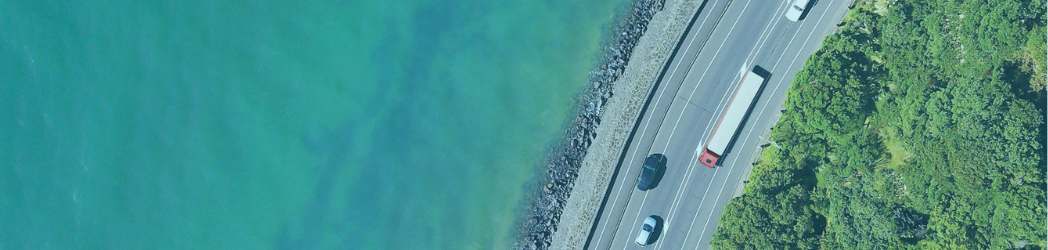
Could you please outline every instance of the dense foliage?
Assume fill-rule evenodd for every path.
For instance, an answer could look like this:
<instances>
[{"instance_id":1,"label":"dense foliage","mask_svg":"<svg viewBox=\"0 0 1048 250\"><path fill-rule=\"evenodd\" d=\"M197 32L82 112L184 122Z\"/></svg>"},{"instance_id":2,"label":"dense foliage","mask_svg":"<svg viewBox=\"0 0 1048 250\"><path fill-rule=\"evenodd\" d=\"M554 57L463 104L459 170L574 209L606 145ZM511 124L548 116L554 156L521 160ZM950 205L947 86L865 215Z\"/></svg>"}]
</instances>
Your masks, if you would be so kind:
<instances>
[{"instance_id":1,"label":"dense foliage","mask_svg":"<svg viewBox=\"0 0 1048 250\"><path fill-rule=\"evenodd\" d=\"M791 249L1004 248L1046 248L1045 132L1045 0L926 0L859 2L848 15L837 33L828 38L793 81L781 120L771 132L772 143L765 146L760 162L755 165L744 193L730 202L712 243L715 248Z\"/></svg>"}]
</instances>

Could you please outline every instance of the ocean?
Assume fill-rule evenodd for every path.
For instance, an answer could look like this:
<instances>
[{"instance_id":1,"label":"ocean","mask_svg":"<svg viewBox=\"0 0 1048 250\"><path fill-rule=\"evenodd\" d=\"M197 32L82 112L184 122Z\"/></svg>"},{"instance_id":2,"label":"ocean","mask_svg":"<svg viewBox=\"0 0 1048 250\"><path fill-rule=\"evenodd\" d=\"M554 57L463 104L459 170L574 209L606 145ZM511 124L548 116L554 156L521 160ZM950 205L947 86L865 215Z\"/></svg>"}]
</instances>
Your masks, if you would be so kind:
<instances>
[{"instance_id":1,"label":"ocean","mask_svg":"<svg viewBox=\"0 0 1048 250\"><path fill-rule=\"evenodd\" d=\"M580 0L302 1L262 1L0 0L0 225L0 249L503 249L511 246L516 235L514 230L531 183L542 175L542 161L551 146L557 144L575 109L575 98L587 85L588 73L600 58L601 46L627 1Z\"/></svg>"}]
</instances>

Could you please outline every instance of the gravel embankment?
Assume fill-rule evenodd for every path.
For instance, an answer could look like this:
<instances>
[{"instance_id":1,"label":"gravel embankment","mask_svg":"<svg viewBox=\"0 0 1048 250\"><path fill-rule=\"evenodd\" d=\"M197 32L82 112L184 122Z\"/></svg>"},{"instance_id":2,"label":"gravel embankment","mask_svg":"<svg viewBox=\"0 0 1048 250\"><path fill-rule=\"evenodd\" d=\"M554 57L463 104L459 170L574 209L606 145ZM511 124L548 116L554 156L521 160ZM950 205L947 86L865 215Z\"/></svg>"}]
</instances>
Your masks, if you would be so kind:
<instances>
[{"instance_id":1,"label":"gravel embankment","mask_svg":"<svg viewBox=\"0 0 1048 250\"><path fill-rule=\"evenodd\" d=\"M590 78L591 86L580 97L580 107L572 124L565 133L564 141L552 151L546 162L547 171L544 181L527 208L519 229L520 235L516 244L518 249L578 249L582 248L600 205L621 152L662 67L667 62L693 15L703 0L635 0L629 14L624 16L606 49L603 61L592 73Z\"/></svg>"}]
</instances>

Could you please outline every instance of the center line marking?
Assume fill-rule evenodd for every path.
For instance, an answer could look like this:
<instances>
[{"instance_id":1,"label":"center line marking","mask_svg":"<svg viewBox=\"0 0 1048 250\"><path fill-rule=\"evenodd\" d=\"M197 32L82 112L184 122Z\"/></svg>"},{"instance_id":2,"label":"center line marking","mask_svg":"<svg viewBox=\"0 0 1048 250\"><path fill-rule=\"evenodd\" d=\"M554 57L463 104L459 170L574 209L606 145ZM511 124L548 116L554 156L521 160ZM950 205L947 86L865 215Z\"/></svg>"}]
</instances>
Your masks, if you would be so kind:
<instances>
[{"instance_id":1,"label":"center line marking","mask_svg":"<svg viewBox=\"0 0 1048 250\"><path fill-rule=\"evenodd\" d=\"M680 67L680 65L684 63L683 60L695 41L693 40L687 44L683 53L681 53L681 60L675 65L673 70L671 71L667 82L672 82L675 74ZM607 228L606 227L611 223L605 220L595 245L594 244L594 249L598 249ZM665 94L667 88L661 88L655 103L651 108L656 109L662 98ZM610 205L614 207L618 200L622 191L623 185L616 188L615 197ZM648 117L644 127L641 131L639 138L643 139L648 127L651 123L652 117ZM697 26L696 35L701 35L698 32L713 14L712 13L705 16L702 22ZM638 143L629 161L624 164L632 163L640 148L640 143ZM627 166L626 172L624 176L628 176L632 168ZM714 2L710 9L715 9L717 2ZM705 46L706 42L704 41L702 46ZM618 224L622 223L620 217L620 221ZM627 202L627 208L628 206L628 200Z\"/></svg>"},{"instance_id":2,"label":"center line marking","mask_svg":"<svg viewBox=\"0 0 1048 250\"><path fill-rule=\"evenodd\" d=\"M733 23L730 27L727 34L728 34L722 42L718 47L712 58L716 58L719 54L720 50L726 43L730 39L732 32L738 23L742 18L743 15L740 14ZM643 207L646 201L647 194L642 202L633 220L631 220L634 225L639 218L640 213L643 211ZM702 83L701 79L703 79L712 64L709 64L700 76L700 80L698 82ZM695 87L689 95L688 102L690 102L690 100L694 95L696 89L697 91L698 86ZM742 13L744 13L751 1L747 1L742 10ZM674 132L675 132L677 124L676 123L672 132L671 130L670 138L672 138ZM627 244L622 248L624 249L629 245ZM684 109L685 111L687 108L687 104ZM677 122L680 120L679 115ZM632 232L630 235L632 236Z\"/></svg>"},{"instance_id":3,"label":"center line marking","mask_svg":"<svg viewBox=\"0 0 1048 250\"><path fill-rule=\"evenodd\" d=\"M798 50L785 72L789 72L792 68L800 54L810 41L811 37L814 33L816 29L814 26L805 39L805 41ZM713 214L716 210L716 206L711 210L704 225L702 230L699 235L699 239L700 243L713 216ZM787 46L783 51L776 63L772 68L776 68L780 59L784 56L789 44L792 44L793 40L799 32L794 34ZM715 201L719 200L723 193L725 185L730 178L725 179L727 180L722 185ZM772 94L781 86L783 81L787 81L785 77L780 79L779 82L773 90ZM821 14L819 19L816 24L822 23L822 20L829 11L829 8ZM748 132L745 138L742 145L744 145L750 137ZM758 115L755 119L759 119L759 114L763 114L763 109L758 112ZM739 158L735 157L732 161L732 166ZM767 101L762 108L767 107ZM695 247L697 249L702 245L700 244ZM755 120L753 124L757 124ZM730 177L731 173L729 173L729 177ZM696 213L697 216L698 211Z\"/></svg>"},{"instance_id":4,"label":"center line marking","mask_svg":"<svg viewBox=\"0 0 1048 250\"><path fill-rule=\"evenodd\" d=\"M780 22L774 22L778 19L772 17L764 27L759 36L757 41L757 45L748 52L741 71L743 73L748 70L748 65L755 60L757 54L764 46L770 38L770 36ZM712 131L709 125L723 112L722 106L725 99L730 94L734 93L734 89L739 85L734 84L722 97L718 105L718 111L714 113L714 118L707 122L707 128L700 137L700 144L707 139L707 137ZM666 218L666 221L670 221L678 209L689 186L683 184L683 189L678 190L671 205L669 213ZM704 201L707 193L712 185L712 181L707 186L707 188L703 195L703 199L700 203L700 207ZM780 13L785 5L781 4L776 7L774 13ZM666 240L657 243L655 249L660 249ZM715 180L720 168L715 168L714 176L710 179ZM741 76L741 74L734 77L731 82L735 83ZM691 178L691 172L685 178L685 183ZM697 151L692 153L692 158L698 157ZM684 113L683 111L678 118L678 124ZM669 146L669 139L665 147ZM697 87L691 94L693 95ZM689 103L691 97L689 95ZM684 241L686 243L687 236ZM702 78L700 77L700 83Z\"/></svg>"}]
</instances>

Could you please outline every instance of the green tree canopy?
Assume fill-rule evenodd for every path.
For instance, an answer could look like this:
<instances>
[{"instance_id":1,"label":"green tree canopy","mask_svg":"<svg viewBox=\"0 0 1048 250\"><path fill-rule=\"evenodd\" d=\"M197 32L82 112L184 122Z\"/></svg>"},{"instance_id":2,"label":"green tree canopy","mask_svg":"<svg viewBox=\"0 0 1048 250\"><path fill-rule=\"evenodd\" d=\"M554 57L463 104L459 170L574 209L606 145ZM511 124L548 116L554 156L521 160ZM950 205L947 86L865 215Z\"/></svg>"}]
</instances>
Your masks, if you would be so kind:
<instances>
[{"instance_id":1,"label":"green tree canopy","mask_svg":"<svg viewBox=\"0 0 1048 250\"><path fill-rule=\"evenodd\" d=\"M743 194L730 202L712 242L715 248L791 249L1004 248L1046 248L1045 117L1045 1L1004 0L990 1L929 0L925 1L860 1L849 13L838 32L828 38L794 79L780 120L770 134L777 147L766 147L759 163L755 165Z\"/></svg>"}]
</instances>

